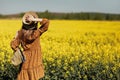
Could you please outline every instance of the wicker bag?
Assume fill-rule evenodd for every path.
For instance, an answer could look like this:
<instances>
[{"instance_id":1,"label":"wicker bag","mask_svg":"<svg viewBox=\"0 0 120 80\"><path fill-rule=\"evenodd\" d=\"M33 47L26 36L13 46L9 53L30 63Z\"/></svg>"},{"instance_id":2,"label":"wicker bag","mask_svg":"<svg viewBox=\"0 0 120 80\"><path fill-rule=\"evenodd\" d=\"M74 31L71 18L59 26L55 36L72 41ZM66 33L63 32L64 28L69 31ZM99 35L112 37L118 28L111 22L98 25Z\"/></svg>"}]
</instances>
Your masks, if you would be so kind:
<instances>
[{"instance_id":1,"label":"wicker bag","mask_svg":"<svg viewBox=\"0 0 120 80\"><path fill-rule=\"evenodd\" d=\"M25 59L21 50L19 49L17 49L17 50L14 54L11 59L12 64L16 66L17 66L25 61Z\"/></svg>"}]
</instances>

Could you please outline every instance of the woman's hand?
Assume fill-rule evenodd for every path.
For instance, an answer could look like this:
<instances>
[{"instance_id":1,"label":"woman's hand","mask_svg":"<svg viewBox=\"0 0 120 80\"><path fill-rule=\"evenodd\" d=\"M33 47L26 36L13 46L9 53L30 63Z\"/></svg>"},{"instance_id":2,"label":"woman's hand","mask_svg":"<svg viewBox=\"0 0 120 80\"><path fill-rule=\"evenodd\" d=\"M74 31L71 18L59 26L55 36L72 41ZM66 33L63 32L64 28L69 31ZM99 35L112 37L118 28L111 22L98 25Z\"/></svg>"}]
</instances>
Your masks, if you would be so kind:
<instances>
[{"instance_id":1,"label":"woman's hand","mask_svg":"<svg viewBox=\"0 0 120 80\"><path fill-rule=\"evenodd\" d=\"M36 18L32 19L33 21L40 22L42 21L42 18Z\"/></svg>"},{"instance_id":2,"label":"woman's hand","mask_svg":"<svg viewBox=\"0 0 120 80\"><path fill-rule=\"evenodd\" d=\"M31 22L31 21L36 22L41 22L42 20L42 18L36 18L30 17L26 19Z\"/></svg>"}]
</instances>

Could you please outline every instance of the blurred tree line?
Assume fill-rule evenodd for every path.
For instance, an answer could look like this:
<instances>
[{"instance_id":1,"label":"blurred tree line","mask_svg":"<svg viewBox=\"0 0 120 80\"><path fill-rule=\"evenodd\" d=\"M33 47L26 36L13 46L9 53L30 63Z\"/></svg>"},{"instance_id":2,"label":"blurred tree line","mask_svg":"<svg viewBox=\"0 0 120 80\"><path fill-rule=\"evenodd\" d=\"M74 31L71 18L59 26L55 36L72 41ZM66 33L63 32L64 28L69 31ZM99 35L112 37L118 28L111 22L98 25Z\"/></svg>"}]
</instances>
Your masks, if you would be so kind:
<instances>
[{"instance_id":1,"label":"blurred tree line","mask_svg":"<svg viewBox=\"0 0 120 80\"><path fill-rule=\"evenodd\" d=\"M120 14L114 14L100 13L85 12L73 13L56 13L50 12L47 10L44 12L37 12L38 16L44 18L44 17L50 19L59 19L74 20L120 20ZM25 14L23 13L19 13L21 14L7 15L0 15L0 18L20 18Z\"/></svg>"}]
</instances>

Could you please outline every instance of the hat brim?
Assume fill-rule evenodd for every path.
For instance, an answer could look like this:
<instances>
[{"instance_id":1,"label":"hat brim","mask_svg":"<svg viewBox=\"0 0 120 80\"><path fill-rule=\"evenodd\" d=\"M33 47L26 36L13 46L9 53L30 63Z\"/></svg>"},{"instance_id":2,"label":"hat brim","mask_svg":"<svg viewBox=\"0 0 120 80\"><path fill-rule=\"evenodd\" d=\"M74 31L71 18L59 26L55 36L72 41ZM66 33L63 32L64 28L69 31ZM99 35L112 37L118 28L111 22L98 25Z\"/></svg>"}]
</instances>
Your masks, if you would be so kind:
<instances>
[{"instance_id":1,"label":"hat brim","mask_svg":"<svg viewBox=\"0 0 120 80\"><path fill-rule=\"evenodd\" d=\"M23 23L28 25L32 23L32 21L26 21L27 16L28 17L33 18L38 18L38 15L34 12L28 12L26 13L25 13L22 19L22 21ZM36 22L35 21L35 23L36 23Z\"/></svg>"},{"instance_id":2,"label":"hat brim","mask_svg":"<svg viewBox=\"0 0 120 80\"><path fill-rule=\"evenodd\" d=\"M22 19L23 23L26 24L31 24L32 22L33 21L29 21L25 20L29 17L30 18L35 18L30 14L28 13L24 15Z\"/></svg>"}]
</instances>

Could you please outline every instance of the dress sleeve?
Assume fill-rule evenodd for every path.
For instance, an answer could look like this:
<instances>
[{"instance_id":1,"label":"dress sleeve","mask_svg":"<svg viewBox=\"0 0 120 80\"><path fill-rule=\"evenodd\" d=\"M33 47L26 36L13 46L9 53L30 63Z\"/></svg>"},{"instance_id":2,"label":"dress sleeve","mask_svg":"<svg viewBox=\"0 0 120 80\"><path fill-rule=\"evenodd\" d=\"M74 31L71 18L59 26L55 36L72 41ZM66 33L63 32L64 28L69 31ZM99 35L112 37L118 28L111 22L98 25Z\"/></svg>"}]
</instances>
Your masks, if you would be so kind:
<instances>
[{"instance_id":1,"label":"dress sleeve","mask_svg":"<svg viewBox=\"0 0 120 80\"><path fill-rule=\"evenodd\" d=\"M40 22L41 25L39 29L40 29L41 34L46 31L48 30L49 22L49 20L45 18Z\"/></svg>"},{"instance_id":2,"label":"dress sleeve","mask_svg":"<svg viewBox=\"0 0 120 80\"><path fill-rule=\"evenodd\" d=\"M10 44L11 48L15 51L17 50L20 44L20 32L19 30L16 34L16 35L13 39Z\"/></svg>"},{"instance_id":3,"label":"dress sleeve","mask_svg":"<svg viewBox=\"0 0 120 80\"><path fill-rule=\"evenodd\" d=\"M28 40L34 40L41 35L43 35L41 34L48 30L49 22L49 20L44 18L40 23L41 25L39 29L33 31L32 34L27 37Z\"/></svg>"}]
</instances>

